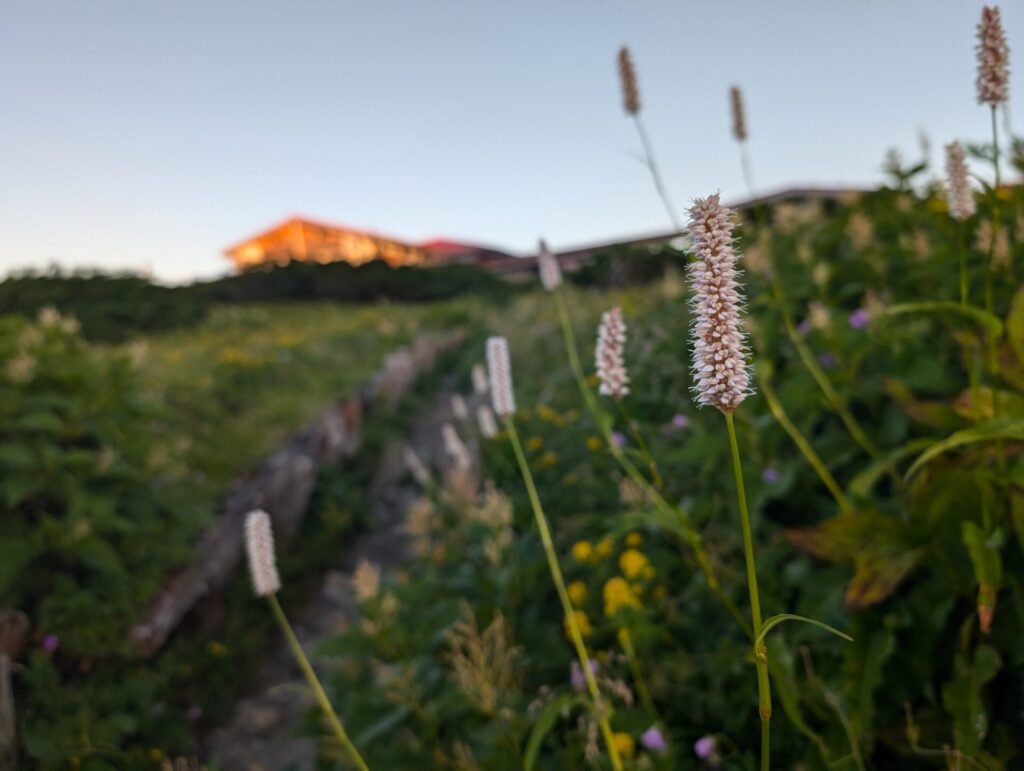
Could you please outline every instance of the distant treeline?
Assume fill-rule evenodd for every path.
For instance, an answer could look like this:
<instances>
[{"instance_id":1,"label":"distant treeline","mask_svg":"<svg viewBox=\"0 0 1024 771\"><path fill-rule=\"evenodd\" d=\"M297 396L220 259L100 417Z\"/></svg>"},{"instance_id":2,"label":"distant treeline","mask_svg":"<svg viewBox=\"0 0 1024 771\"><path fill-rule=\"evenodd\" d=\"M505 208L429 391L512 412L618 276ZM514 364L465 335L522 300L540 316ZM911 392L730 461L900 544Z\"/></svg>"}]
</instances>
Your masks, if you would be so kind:
<instances>
[{"instance_id":1,"label":"distant treeline","mask_svg":"<svg viewBox=\"0 0 1024 771\"><path fill-rule=\"evenodd\" d=\"M495 275L475 266L457 265L430 268L392 267L378 260L357 267L341 262L324 265L294 262L284 266L260 267L232 277L169 288L135 275L92 273L34 273L14 275L0 282L0 314L36 315L43 306L54 306L63 314L78 318L84 334L92 340L118 342L136 335L199 323L215 304L234 304L317 301L362 303L389 300L399 302L426 302L467 294L508 295L514 288Z\"/></svg>"}]
</instances>

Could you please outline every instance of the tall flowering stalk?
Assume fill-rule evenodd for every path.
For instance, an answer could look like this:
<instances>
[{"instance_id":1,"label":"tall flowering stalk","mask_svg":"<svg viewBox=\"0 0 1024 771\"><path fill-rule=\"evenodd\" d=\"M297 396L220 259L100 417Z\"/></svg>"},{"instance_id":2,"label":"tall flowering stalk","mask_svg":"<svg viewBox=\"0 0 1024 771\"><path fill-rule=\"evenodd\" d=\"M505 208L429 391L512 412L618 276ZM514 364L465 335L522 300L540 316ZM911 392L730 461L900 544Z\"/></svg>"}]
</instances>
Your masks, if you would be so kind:
<instances>
[{"instance_id":1,"label":"tall flowering stalk","mask_svg":"<svg viewBox=\"0 0 1024 771\"><path fill-rule=\"evenodd\" d=\"M722 588L716 572L704 547L701 535L691 521L685 509L679 504L670 504L657 488L658 478L655 467L652 471L655 484L651 483L629 458L615 439L610 418L600 405L597 397L587 381L580 359L574 330L562 287L556 287L551 292L559 318L568 361L583 400L605 442L608 451L627 475L644 494L648 501L670 520L675 522L679 534L691 551L711 590L744 631L749 634L750 626L731 598Z\"/></svg>"},{"instance_id":2,"label":"tall flowering stalk","mask_svg":"<svg viewBox=\"0 0 1024 771\"><path fill-rule=\"evenodd\" d=\"M755 648L759 710L762 727L761 768L767 770L770 762L770 720L772 710L768 669L768 651L762 635L763 627L752 534L733 413L751 391L750 373L745 358L745 337L740 326L740 311L743 301L739 286L733 235L734 224L732 211L720 205L718 194L696 200L690 210L689 229L693 259L689 267L694 306L693 339L693 366L697 399L700 404L716 408L724 415L728 431L740 514Z\"/></svg>"},{"instance_id":3,"label":"tall flowering stalk","mask_svg":"<svg viewBox=\"0 0 1024 771\"><path fill-rule=\"evenodd\" d=\"M599 725L613 769L621 771L622 764L610 725L609 713L590 666L590 658L561 571L550 530L513 418L515 405L508 345L504 337L492 337L487 340L486 350L493 410L503 422L525 484L548 563L550 573L562 606L564 621L575 649L593 705L594 713Z\"/></svg>"},{"instance_id":4,"label":"tall flowering stalk","mask_svg":"<svg viewBox=\"0 0 1024 771\"><path fill-rule=\"evenodd\" d=\"M653 146L641 116L641 106L637 75L629 48L623 45L618 52L617 63L625 113L633 119L639 135L644 152L645 162L650 172L657 192L666 210L675 230L681 232L681 226L675 213L675 209L669 197L654 153Z\"/></svg>"},{"instance_id":5,"label":"tall flowering stalk","mask_svg":"<svg viewBox=\"0 0 1024 771\"><path fill-rule=\"evenodd\" d=\"M276 597L276 593L280 588L280 581L276 565L272 527L269 515L260 509L249 513L245 523L245 541L252 581L256 595L266 598L296 661L303 673L320 707L327 718L336 737L359 771L368 771L368 767L349 737L333 708Z\"/></svg>"},{"instance_id":6,"label":"tall flowering stalk","mask_svg":"<svg viewBox=\"0 0 1024 771\"><path fill-rule=\"evenodd\" d=\"M962 223L975 214L975 203L969 181L965 149L958 141L946 145L947 192L949 213L957 223L960 272L960 303L962 308L967 308L969 293L965 247Z\"/></svg>"},{"instance_id":7,"label":"tall flowering stalk","mask_svg":"<svg viewBox=\"0 0 1024 771\"><path fill-rule=\"evenodd\" d=\"M999 220L999 190L1001 183L997 111L999 106L1007 101L1009 77L1009 50L998 7L985 6L982 10L981 18L977 28L978 43L976 49L978 64L976 82L977 100L979 104L987 104L990 110L993 147L994 185L994 195L992 203L992 231L994 236L998 230ZM990 245L986 269L985 298L986 312L993 313L993 293L994 251ZM989 366L994 375L998 369L995 335L989 334Z\"/></svg>"},{"instance_id":8,"label":"tall flowering stalk","mask_svg":"<svg viewBox=\"0 0 1024 771\"><path fill-rule=\"evenodd\" d=\"M742 90L734 84L730 89L729 96L732 121L732 133L740 148L742 171L749 195L753 198L754 188L749 155L747 146L748 134L746 115Z\"/></svg>"},{"instance_id":9,"label":"tall flowering stalk","mask_svg":"<svg viewBox=\"0 0 1024 771\"><path fill-rule=\"evenodd\" d=\"M661 488L662 481L655 461L634 422L626 409L624 397L629 394L629 378L624 356L624 349L626 338L626 327L621 308L616 306L602 314L601 321L599 325L595 350L595 368L599 383L599 394L613 398L625 423L633 437L650 470L655 487Z\"/></svg>"}]
</instances>

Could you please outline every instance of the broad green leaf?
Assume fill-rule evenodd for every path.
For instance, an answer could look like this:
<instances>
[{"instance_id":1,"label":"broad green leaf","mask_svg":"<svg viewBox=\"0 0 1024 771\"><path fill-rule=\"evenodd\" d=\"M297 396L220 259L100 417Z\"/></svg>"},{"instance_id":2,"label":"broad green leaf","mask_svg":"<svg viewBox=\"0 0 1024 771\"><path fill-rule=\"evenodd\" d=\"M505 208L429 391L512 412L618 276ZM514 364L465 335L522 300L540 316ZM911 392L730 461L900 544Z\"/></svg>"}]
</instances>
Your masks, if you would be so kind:
<instances>
[{"instance_id":1,"label":"broad green leaf","mask_svg":"<svg viewBox=\"0 0 1024 771\"><path fill-rule=\"evenodd\" d=\"M1024 419L1001 418L982 423L954 433L945 439L935 443L918 457L907 472L904 478L909 479L925 465L940 455L963 446L976 443L1008 439L1024 441Z\"/></svg>"},{"instance_id":2,"label":"broad green leaf","mask_svg":"<svg viewBox=\"0 0 1024 771\"><path fill-rule=\"evenodd\" d=\"M536 763L537 757L543 740L553 727L558 717L564 709L579 701L578 697L567 694L563 694L547 704L537 717L528 739L524 755L523 771L532 771Z\"/></svg>"},{"instance_id":3,"label":"broad green leaf","mask_svg":"<svg viewBox=\"0 0 1024 771\"><path fill-rule=\"evenodd\" d=\"M853 564L855 571L845 595L846 604L852 608L863 608L885 599L919 562L925 552L921 544L921 536L905 522L879 513L865 512L838 515L815 527L786 530L786 535L793 544L817 557L839 563Z\"/></svg>"},{"instance_id":4,"label":"broad green leaf","mask_svg":"<svg viewBox=\"0 0 1024 771\"><path fill-rule=\"evenodd\" d=\"M986 331L997 336L1002 334L1003 324L999 318L979 308L971 306L963 307L958 303L950 301L931 301L927 302L905 303L888 306L884 311L886 316L894 316L911 313L924 313L963 317L984 327Z\"/></svg>"},{"instance_id":5,"label":"broad green leaf","mask_svg":"<svg viewBox=\"0 0 1024 771\"><path fill-rule=\"evenodd\" d=\"M786 621L797 621L818 627L848 641L852 642L853 638L846 634L825 623L806 617L794 614L777 614L765 620L760 633L754 642L755 649L763 641L770 630Z\"/></svg>"}]
</instances>

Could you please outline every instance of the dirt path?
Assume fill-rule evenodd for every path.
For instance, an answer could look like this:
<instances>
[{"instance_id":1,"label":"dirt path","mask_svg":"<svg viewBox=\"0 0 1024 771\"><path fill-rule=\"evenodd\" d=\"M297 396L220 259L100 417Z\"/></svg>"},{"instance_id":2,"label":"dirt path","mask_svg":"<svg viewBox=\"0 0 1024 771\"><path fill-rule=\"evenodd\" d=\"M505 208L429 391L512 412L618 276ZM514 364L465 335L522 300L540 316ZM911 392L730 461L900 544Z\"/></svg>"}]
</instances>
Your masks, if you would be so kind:
<instances>
[{"instance_id":1,"label":"dirt path","mask_svg":"<svg viewBox=\"0 0 1024 771\"><path fill-rule=\"evenodd\" d=\"M407 472L402 451L408 444L432 470L450 465L441 441L441 425L453 419L449 402L454 389L450 381L444 383L433 403L413 420L406 438L391 443L381 455L373 484L374 515L370 528L356 540L335 569L327 573L316 596L292 618L296 633L306 650L311 652L319 642L338 633L354 620L358 612L352 589L351 573L362 559L379 565L385 573L402 563L406 555L406 540L401 528L406 510L418 499L421 490ZM211 733L206 744L208 758L225 771L315 771L318 740L298 733L304 716L313 705L312 698L282 639L265 658L263 666L252 675L253 693L239 703L227 724ZM321 658L312 661L319 674L329 672L332 662ZM476 452L476 443L467 441L471 454Z\"/></svg>"}]
</instances>

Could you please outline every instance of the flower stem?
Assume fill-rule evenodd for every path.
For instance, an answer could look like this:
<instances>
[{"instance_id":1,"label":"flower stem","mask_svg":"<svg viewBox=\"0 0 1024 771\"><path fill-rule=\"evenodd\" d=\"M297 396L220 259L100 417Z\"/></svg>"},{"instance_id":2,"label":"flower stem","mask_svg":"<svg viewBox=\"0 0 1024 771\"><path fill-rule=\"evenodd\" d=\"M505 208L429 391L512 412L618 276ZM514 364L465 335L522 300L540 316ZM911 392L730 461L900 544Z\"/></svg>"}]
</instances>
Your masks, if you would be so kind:
<instances>
[{"instance_id":1,"label":"flower stem","mask_svg":"<svg viewBox=\"0 0 1024 771\"><path fill-rule=\"evenodd\" d=\"M653 483L655 487L660 489L662 486L662 480L655 461L636 425L629 414L622 399L617 400L620 412L626 425L637 444L639 450L650 470Z\"/></svg>"},{"instance_id":2,"label":"flower stem","mask_svg":"<svg viewBox=\"0 0 1024 771\"><path fill-rule=\"evenodd\" d=\"M590 667L590 659L564 581L545 514L514 423L511 416L506 415L503 419L531 504L551 575L562 606L564 616L593 704L593 708L614 770L621 771L622 767L602 697Z\"/></svg>"},{"instance_id":3,"label":"flower stem","mask_svg":"<svg viewBox=\"0 0 1024 771\"><path fill-rule=\"evenodd\" d=\"M654 704L640 666L639 661L632 641L631 634L628 628L622 627L617 634L627 658L640 699L651 718L658 722L663 722Z\"/></svg>"},{"instance_id":4,"label":"flower stem","mask_svg":"<svg viewBox=\"0 0 1024 771\"><path fill-rule=\"evenodd\" d=\"M724 412L728 431L741 521L753 629L755 638L759 640L754 651L757 676L759 712L762 728L761 763L761 771L768 771L770 762L770 720L772 711L768 667L768 650L764 640L760 640L762 625L762 619L752 534L737 438L732 412Z\"/></svg>"},{"instance_id":5,"label":"flower stem","mask_svg":"<svg viewBox=\"0 0 1024 771\"><path fill-rule=\"evenodd\" d=\"M793 323L788 310L782 289L777 277L772 277L772 288L782 314L787 333L801 360L814 379L834 410L839 416L853 438L869 456L876 460L880 459L880 451L868 437L850 412L845 401L837 392L828 377L819 365L806 343Z\"/></svg>"},{"instance_id":6,"label":"flower stem","mask_svg":"<svg viewBox=\"0 0 1024 771\"><path fill-rule=\"evenodd\" d=\"M318 703L328 720L335 735L356 766L361 771L368 771L368 767L346 732L331 704L280 605L275 594L269 594L267 598L274 616L281 628L293 655L315 696Z\"/></svg>"},{"instance_id":7,"label":"flower stem","mask_svg":"<svg viewBox=\"0 0 1024 771\"><path fill-rule=\"evenodd\" d=\"M966 250L964 240L964 226L962 222L957 220L955 225L957 230L957 240L959 255L960 279L960 303L962 308L966 309L969 303L969 292Z\"/></svg>"},{"instance_id":8,"label":"flower stem","mask_svg":"<svg viewBox=\"0 0 1024 771\"><path fill-rule=\"evenodd\" d=\"M652 143L639 113L634 113L634 118L638 133L643 147L647 165L650 172L657 192L667 212L674 229L678 232L682 232L682 228L676 216L674 207L669 197L661 175L659 167L655 157Z\"/></svg>"},{"instance_id":9,"label":"flower stem","mask_svg":"<svg viewBox=\"0 0 1024 771\"><path fill-rule=\"evenodd\" d=\"M761 392L773 415L797 446L833 496L843 513L853 513L853 506L817 453L790 418L779 401L771 385L771 380L766 370L763 366L759 372L760 378Z\"/></svg>"},{"instance_id":10,"label":"flower stem","mask_svg":"<svg viewBox=\"0 0 1024 771\"><path fill-rule=\"evenodd\" d=\"M723 591L710 560L704 548L700 535L681 506L669 504L662 495L642 474L614 441L608 418L601 408L592 390L588 384L580 362L571 321L562 291L558 289L553 293L556 306L560 318L567 355L580 392L598 428L602 434L609 451L629 477L643 491L650 502L663 513L673 518L679 526L683 540L690 548L711 590L748 636L752 636L750 626L730 597Z\"/></svg>"}]
</instances>

